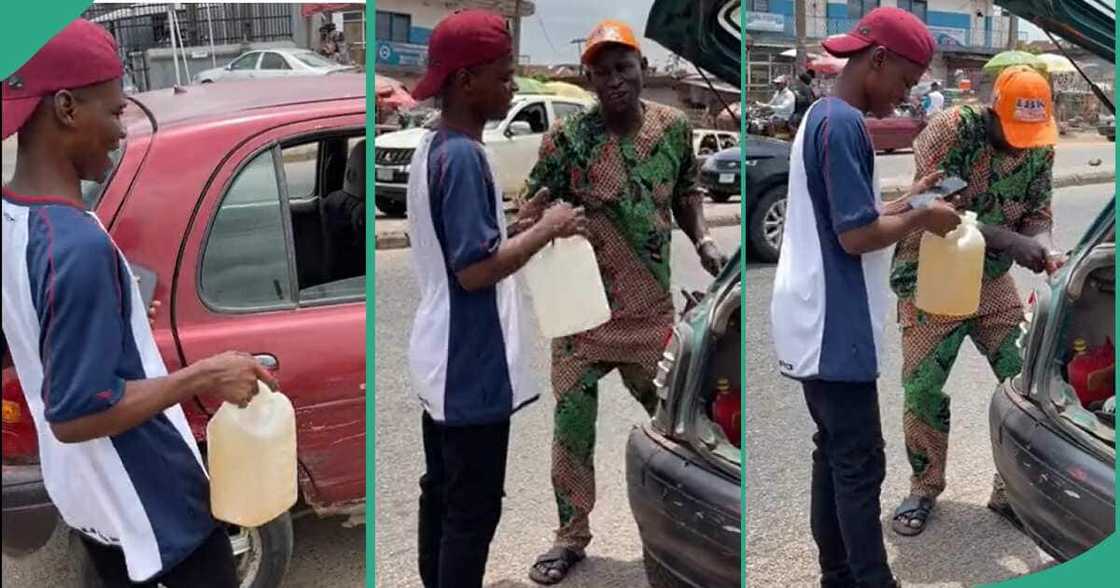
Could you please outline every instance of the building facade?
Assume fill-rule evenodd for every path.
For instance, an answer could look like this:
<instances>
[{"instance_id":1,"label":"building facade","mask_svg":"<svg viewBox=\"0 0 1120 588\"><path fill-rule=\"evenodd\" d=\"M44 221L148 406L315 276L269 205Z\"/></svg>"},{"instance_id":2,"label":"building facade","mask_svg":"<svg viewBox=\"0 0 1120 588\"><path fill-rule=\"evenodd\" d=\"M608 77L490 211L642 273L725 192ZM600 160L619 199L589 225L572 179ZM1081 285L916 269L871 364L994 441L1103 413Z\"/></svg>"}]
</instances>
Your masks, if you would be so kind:
<instances>
[{"instance_id":1,"label":"building facade","mask_svg":"<svg viewBox=\"0 0 1120 588\"><path fill-rule=\"evenodd\" d=\"M938 44L939 51L931 67L931 76L955 84L958 77L968 77L978 86L981 80L980 68L992 56L1009 47L1013 36L1018 40L1023 38L1016 30L1010 15L1002 14L994 5L992 0L776 0L744 0L747 12L744 28L751 41L748 53L747 83L750 99L759 99L768 94L771 80L779 75L794 73L794 59L790 50L796 48L795 10L798 4L805 5L807 49L810 53L821 53L819 42L828 36L848 32L862 16L878 7L895 6L913 13L926 23Z\"/></svg>"},{"instance_id":2,"label":"building facade","mask_svg":"<svg viewBox=\"0 0 1120 588\"><path fill-rule=\"evenodd\" d=\"M535 14L535 4L527 0L380 0L376 3L375 68L377 73L398 79L411 89L422 75L427 62L427 46L433 29L442 19L457 10L476 8L491 10L506 16L516 39L519 35L521 19ZM515 53L519 49L515 43Z\"/></svg>"}]
</instances>

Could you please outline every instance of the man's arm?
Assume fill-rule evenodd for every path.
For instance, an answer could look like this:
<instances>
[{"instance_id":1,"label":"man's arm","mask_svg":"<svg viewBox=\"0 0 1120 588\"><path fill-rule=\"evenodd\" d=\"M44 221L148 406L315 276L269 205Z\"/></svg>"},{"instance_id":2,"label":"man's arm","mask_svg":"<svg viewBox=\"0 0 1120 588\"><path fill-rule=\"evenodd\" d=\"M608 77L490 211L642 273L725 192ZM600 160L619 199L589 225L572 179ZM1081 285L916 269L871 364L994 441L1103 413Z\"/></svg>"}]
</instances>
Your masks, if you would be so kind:
<instances>
[{"instance_id":1,"label":"man's arm","mask_svg":"<svg viewBox=\"0 0 1120 588\"><path fill-rule=\"evenodd\" d=\"M945 203L935 202L928 208L913 210L893 215L882 215L870 223L838 234L842 248L850 255L858 255L882 249L898 242L916 230L926 230L942 235L946 234L959 224L959 218L954 209Z\"/></svg>"},{"instance_id":2,"label":"man's arm","mask_svg":"<svg viewBox=\"0 0 1120 588\"><path fill-rule=\"evenodd\" d=\"M582 209L573 208L569 203L557 203L542 215L540 220L517 236L501 243L493 254L456 272L456 277L462 287L468 291L476 291L493 286L522 268L537 252L554 239L579 234L586 234L586 226Z\"/></svg>"},{"instance_id":3,"label":"man's arm","mask_svg":"<svg viewBox=\"0 0 1120 588\"><path fill-rule=\"evenodd\" d=\"M728 261L709 234L703 210L704 191L698 186L698 164L691 144L692 130L691 126L684 122L682 132L684 139L680 146L682 161L674 189L671 207L676 223L693 244L700 258L701 264L710 274L716 275Z\"/></svg>"},{"instance_id":4,"label":"man's arm","mask_svg":"<svg viewBox=\"0 0 1120 588\"><path fill-rule=\"evenodd\" d=\"M566 155L567 140L564 131L563 122L552 127L543 137L537 161L530 173L524 189L518 199L518 214L506 229L512 238L535 224L553 199L571 195L569 181L571 160Z\"/></svg>"}]
</instances>

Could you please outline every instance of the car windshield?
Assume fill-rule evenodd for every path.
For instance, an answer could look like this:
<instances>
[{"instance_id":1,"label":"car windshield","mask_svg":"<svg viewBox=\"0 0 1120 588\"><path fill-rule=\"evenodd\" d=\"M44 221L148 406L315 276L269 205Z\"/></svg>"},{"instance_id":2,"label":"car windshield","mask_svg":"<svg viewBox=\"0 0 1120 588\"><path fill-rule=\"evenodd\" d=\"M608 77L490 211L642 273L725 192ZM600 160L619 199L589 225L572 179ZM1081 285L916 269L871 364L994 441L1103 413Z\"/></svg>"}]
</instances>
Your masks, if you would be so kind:
<instances>
[{"instance_id":1,"label":"car windshield","mask_svg":"<svg viewBox=\"0 0 1120 588\"><path fill-rule=\"evenodd\" d=\"M80 185L82 198L88 210L93 210L99 202L105 190L105 183L101 182L97 182L82 180ZM112 178L114 172L119 164L126 144L122 142L120 147L109 154L112 164L111 171L107 174L106 178Z\"/></svg>"},{"instance_id":2,"label":"car windshield","mask_svg":"<svg viewBox=\"0 0 1120 588\"><path fill-rule=\"evenodd\" d=\"M291 53L292 56L309 67L318 68L325 68L338 67L341 65L331 61L311 51Z\"/></svg>"}]
</instances>

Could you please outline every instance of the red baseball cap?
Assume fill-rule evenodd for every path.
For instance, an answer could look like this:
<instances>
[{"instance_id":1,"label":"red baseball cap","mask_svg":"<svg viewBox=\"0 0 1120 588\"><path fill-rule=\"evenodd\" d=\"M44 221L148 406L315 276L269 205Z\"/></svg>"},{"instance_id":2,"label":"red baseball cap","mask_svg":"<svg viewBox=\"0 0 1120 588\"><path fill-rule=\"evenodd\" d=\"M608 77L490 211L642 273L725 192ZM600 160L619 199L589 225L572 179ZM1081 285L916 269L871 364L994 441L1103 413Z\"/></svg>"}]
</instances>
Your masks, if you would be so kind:
<instances>
[{"instance_id":1,"label":"red baseball cap","mask_svg":"<svg viewBox=\"0 0 1120 588\"><path fill-rule=\"evenodd\" d=\"M418 100L425 100L439 93L448 76L459 70L492 62L504 56L512 54L512 39L506 20L498 14L483 10L463 10L455 13L442 20L434 29L429 41L427 70L424 77L413 91L412 96Z\"/></svg>"},{"instance_id":2,"label":"red baseball cap","mask_svg":"<svg viewBox=\"0 0 1120 588\"><path fill-rule=\"evenodd\" d=\"M66 26L33 55L30 60L4 81L2 87L2 138L6 139L17 132L27 122L42 99L59 91L79 88L122 78L124 71L115 40L106 29L85 19L76 19Z\"/></svg>"},{"instance_id":3,"label":"red baseball cap","mask_svg":"<svg viewBox=\"0 0 1120 588\"><path fill-rule=\"evenodd\" d=\"M881 46L919 65L928 67L934 55L936 44L926 25L911 13L891 6L873 10L862 18L849 33L829 37L822 44L826 51L838 58L847 58L872 46Z\"/></svg>"}]
</instances>

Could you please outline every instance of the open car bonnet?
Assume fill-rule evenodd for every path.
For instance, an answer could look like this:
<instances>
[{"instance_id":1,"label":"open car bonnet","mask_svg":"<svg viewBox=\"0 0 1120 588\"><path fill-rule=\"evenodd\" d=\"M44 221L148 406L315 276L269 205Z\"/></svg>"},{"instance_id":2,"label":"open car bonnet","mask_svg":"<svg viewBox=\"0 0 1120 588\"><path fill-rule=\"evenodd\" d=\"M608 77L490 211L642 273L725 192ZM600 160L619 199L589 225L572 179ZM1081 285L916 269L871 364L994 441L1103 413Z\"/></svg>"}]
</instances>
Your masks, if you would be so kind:
<instances>
[{"instance_id":1,"label":"open car bonnet","mask_svg":"<svg viewBox=\"0 0 1120 588\"><path fill-rule=\"evenodd\" d=\"M741 0L656 0L649 14L645 35L671 51L714 75L724 82L734 87L740 87L742 76L741 57L742 47Z\"/></svg>"},{"instance_id":2,"label":"open car bonnet","mask_svg":"<svg viewBox=\"0 0 1120 588\"><path fill-rule=\"evenodd\" d=\"M1055 37L1068 41L1115 65L1115 0L994 0L998 6L1032 23ZM1111 111L1115 111L1113 104L1106 99L1101 99ZM1091 87L1095 87L1094 81L1087 79Z\"/></svg>"}]
</instances>

